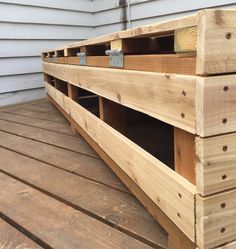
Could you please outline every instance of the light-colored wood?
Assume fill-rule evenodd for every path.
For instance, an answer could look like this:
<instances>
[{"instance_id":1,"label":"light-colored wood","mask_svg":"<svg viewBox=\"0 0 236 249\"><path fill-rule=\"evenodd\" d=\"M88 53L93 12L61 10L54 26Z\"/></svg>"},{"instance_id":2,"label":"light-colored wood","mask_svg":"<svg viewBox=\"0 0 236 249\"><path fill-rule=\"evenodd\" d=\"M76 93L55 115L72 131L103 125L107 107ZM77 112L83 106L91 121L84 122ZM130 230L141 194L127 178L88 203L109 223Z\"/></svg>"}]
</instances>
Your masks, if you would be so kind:
<instances>
[{"instance_id":1,"label":"light-colored wood","mask_svg":"<svg viewBox=\"0 0 236 249\"><path fill-rule=\"evenodd\" d=\"M110 42L110 46L112 50L116 49L120 50L125 54L141 54L139 53L146 54L154 54L162 52L172 52L172 54L174 50L173 41L173 35L167 35L169 36L151 38L149 37L145 37L133 39L132 38L128 39L121 39L115 40Z\"/></svg>"},{"instance_id":2,"label":"light-colored wood","mask_svg":"<svg viewBox=\"0 0 236 249\"><path fill-rule=\"evenodd\" d=\"M43 249L43 247L42 247L38 244L25 235L15 228L6 222L1 218L0 219L0 248L3 249L24 249L22 248L29 249Z\"/></svg>"},{"instance_id":3,"label":"light-colored wood","mask_svg":"<svg viewBox=\"0 0 236 249\"><path fill-rule=\"evenodd\" d=\"M236 188L236 133L212 137L203 139L201 138L196 138L196 150L197 156L196 169L197 191L203 195L207 195L211 194L232 188Z\"/></svg>"},{"instance_id":4,"label":"light-colored wood","mask_svg":"<svg viewBox=\"0 0 236 249\"><path fill-rule=\"evenodd\" d=\"M123 182L126 186L144 206L150 213L154 218L166 231L174 240L178 245L181 245L181 249L196 249L196 245L188 239L186 235L177 227L173 221L169 219L166 215L147 195L128 175L124 172L98 144L78 125L52 98L48 94L48 98L65 117L70 123L74 125L79 133L106 163L113 171Z\"/></svg>"},{"instance_id":5,"label":"light-colored wood","mask_svg":"<svg viewBox=\"0 0 236 249\"><path fill-rule=\"evenodd\" d=\"M124 134L127 132L126 115L125 107L107 99L102 97L99 97L99 113L100 119L107 123L108 124L116 130L123 134Z\"/></svg>"},{"instance_id":6,"label":"light-colored wood","mask_svg":"<svg viewBox=\"0 0 236 249\"><path fill-rule=\"evenodd\" d=\"M194 184L196 183L195 170L196 155L195 150L195 135L192 134L178 128L174 128L174 149L175 167L175 171L182 175L192 183Z\"/></svg>"},{"instance_id":7,"label":"light-colored wood","mask_svg":"<svg viewBox=\"0 0 236 249\"><path fill-rule=\"evenodd\" d=\"M179 237L175 236L175 234L171 235L173 234L169 234L168 237L168 249L185 249L186 247L187 246L181 243L183 242L177 238ZM193 248L195 249L195 246L191 247L193 246L189 247L186 248L189 248L189 249Z\"/></svg>"},{"instance_id":8,"label":"light-colored wood","mask_svg":"<svg viewBox=\"0 0 236 249\"><path fill-rule=\"evenodd\" d=\"M79 89L73 85L69 83L67 83L68 93L68 97L69 97L73 100L77 102L79 101Z\"/></svg>"},{"instance_id":9,"label":"light-colored wood","mask_svg":"<svg viewBox=\"0 0 236 249\"><path fill-rule=\"evenodd\" d=\"M225 245L215 248L217 249L235 249L236 247L236 241L229 243Z\"/></svg>"},{"instance_id":10,"label":"light-colored wood","mask_svg":"<svg viewBox=\"0 0 236 249\"><path fill-rule=\"evenodd\" d=\"M118 49L118 50L122 50L123 48L123 43L121 39L118 39L110 42L110 46L111 50Z\"/></svg>"},{"instance_id":11,"label":"light-colored wood","mask_svg":"<svg viewBox=\"0 0 236 249\"><path fill-rule=\"evenodd\" d=\"M166 34L167 33L173 33L174 30L190 26L195 26L197 21L196 19L196 15L192 15L192 16L183 17L173 20L166 21L159 23L151 24L123 31L121 31L106 35L89 39L84 41L77 42L69 44L56 48L56 50L59 50L67 48L80 47L95 44L104 44L114 40L121 39L133 38L142 37L153 35L153 36Z\"/></svg>"},{"instance_id":12,"label":"light-colored wood","mask_svg":"<svg viewBox=\"0 0 236 249\"><path fill-rule=\"evenodd\" d=\"M1 170L24 181L34 186L63 199L75 207L80 208L98 217L104 222L108 221L112 227L116 227L120 230L126 231L138 235L141 239L146 240L150 243L154 244L158 249L162 249L166 248L166 237L164 232L140 204L129 192L125 193L114 189L109 186L95 182L52 166L14 152L0 147L0 152L2 163ZM114 182L120 182L116 177L112 177ZM111 172L104 164L104 171ZM94 161L93 168L96 168L96 161ZM49 150L43 154L50 155ZM99 172L95 175L99 178ZM67 164L71 164L69 159ZM85 161L83 165L87 165ZM8 143L7 139L4 140ZM13 136L11 140L14 140ZM11 158L9 163L9 158ZM124 203L127 205L122 205ZM2 249L7 249L3 247Z\"/></svg>"},{"instance_id":13,"label":"light-colored wood","mask_svg":"<svg viewBox=\"0 0 236 249\"><path fill-rule=\"evenodd\" d=\"M55 248L60 249L69 248L92 249L112 249L110 248L119 249L129 248L142 249L149 249L153 248L122 232L121 232L81 211L53 198L46 194L33 188L28 185L24 184L17 180L2 173L0 173L0 206L1 212L8 217L25 230L30 232L36 238L40 238L44 248Z\"/></svg>"},{"instance_id":14,"label":"light-colored wood","mask_svg":"<svg viewBox=\"0 0 236 249\"><path fill-rule=\"evenodd\" d=\"M196 67L196 55L187 53L185 54L160 54L138 55L124 55L124 69L131 70L148 71L152 72L167 73L175 73L180 74L195 75ZM86 66L101 67L110 67L109 62L109 56L87 56L86 61ZM80 57L65 57L66 64L76 65L80 65Z\"/></svg>"},{"instance_id":15,"label":"light-colored wood","mask_svg":"<svg viewBox=\"0 0 236 249\"><path fill-rule=\"evenodd\" d=\"M187 53L183 55L173 54L159 54L153 55L155 54L145 55L125 55L124 58L124 69L131 70L149 71L153 72L164 73L173 73L178 74L195 75L196 67L196 56L193 54L189 54Z\"/></svg>"},{"instance_id":16,"label":"light-colored wood","mask_svg":"<svg viewBox=\"0 0 236 249\"><path fill-rule=\"evenodd\" d=\"M195 27L188 27L180 29L175 30L174 39L175 52L179 53L184 52L184 53L189 52L194 52L196 51L197 41L197 26L193 26Z\"/></svg>"},{"instance_id":17,"label":"light-colored wood","mask_svg":"<svg viewBox=\"0 0 236 249\"><path fill-rule=\"evenodd\" d=\"M168 123L193 133L195 133L195 87L196 79L194 76L174 75L160 73L143 72L128 70L97 68L89 67L44 63L43 68L44 72L62 80L86 89L108 99L144 113Z\"/></svg>"},{"instance_id":18,"label":"light-colored wood","mask_svg":"<svg viewBox=\"0 0 236 249\"><path fill-rule=\"evenodd\" d=\"M198 13L197 22L198 29L197 33L197 67L196 72L201 75L210 74L214 74L236 72L236 48L235 44L236 40L236 10L216 10L203 10Z\"/></svg>"},{"instance_id":19,"label":"light-colored wood","mask_svg":"<svg viewBox=\"0 0 236 249\"><path fill-rule=\"evenodd\" d=\"M226 76L202 77L197 77L196 90L196 133L202 137L215 135L227 133L236 131L236 87L235 83L236 79L236 75L224 75Z\"/></svg>"},{"instance_id":20,"label":"light-colored wood","mask_svg":"<svg viewBox=\"0 0 236 249\"><path fill-rule=\"evenodd\" d=\"M130 178L134 180L137 185L164 211L169 218L173 220L180 229L194 242L194 233L195 216L194 212L195 194L195 186L190 183L184 178L169 168L145 151L105 123L50 85L45 83L48 94L82 127L99 145L102 149L106 151L111 157ZM113 147L109 145L113 143Z\"/></svg>"},{"instance_id":21,"label":"light-colored wood","mask_svg":"<svg viewBox=\"0 0 236 249\"><path fill-rule=\"evenodd\" d=\"M236 189L208 197L201 197L197 195L196 200L196 234L197 244L200 248L209 249L228 243L236 239Z\"/></svg>"}]
</instances>

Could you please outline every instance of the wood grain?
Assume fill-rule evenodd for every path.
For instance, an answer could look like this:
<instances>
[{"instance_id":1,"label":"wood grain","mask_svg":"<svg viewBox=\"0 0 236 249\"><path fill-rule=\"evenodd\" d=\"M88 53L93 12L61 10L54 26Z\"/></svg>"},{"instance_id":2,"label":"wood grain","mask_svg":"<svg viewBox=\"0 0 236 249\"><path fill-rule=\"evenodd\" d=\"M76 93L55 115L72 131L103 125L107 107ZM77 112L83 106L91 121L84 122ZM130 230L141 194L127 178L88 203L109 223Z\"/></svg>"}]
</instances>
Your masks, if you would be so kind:
<instances>
[{"instance_id":1,"label":"wood grain","mask_svg":"<svg viewBox=\"0 0 236 249\"><path fill-rule=\"evenodd\" d=\"M21 124L27 125L33 127L44 129L58 133L64 134L69 136L73 136L74 135L69 126L65 126L65 124L61 123L51 122L53 121L48 121L44 120L43 122L39 122L39 120L35 118L31 117L20 116L18 115L2 112L1 111L0 119L18 123Z\"/></svg>"},{"instance_id":2,"label":"wood grain","mask_svg":"<svg viewBox=\"0 0 236 249\"><path fill-rule=\"evenodd\" d=\"M60 50L62 49L66 50L68 48L73 48L91 45L94 44L103 44L118 39L123 39L139 37L143 37L153 35L153 36L166 34L167 33L171 33L174 31L173 30L189 26L195 26L197 21L196 19L196 15L191 15L193 16L182 17L177 19L171 20L166 21L159 23L150 24L123 31L121 31L106 35L89 39L84 41L77 42L58 47L56 50Z\"/></svg>"},{"instance_id":3,"label":"wood grain","mask_svg":"<svg viewBox=\"0 0 236 249\"><path fill-rule=\"evenodd\" d=\"M109 187L105 186L53 167L44 163L38 162L34 160L2 148L0 148L1 162L1 170L10 174L20 179L64 200L77 209L84 210L92 216L100 219L105 223L109 223L111 226L137 237L141 240L146 241L155 246L159 246L166 247L167 239L163 230L145 210L133 196L128 193L124 193ZM94 169L98 165L94 162ZM109 172L109 167L105 169ZM86 161L84 163L86 166Z\"/></svg>"},{"instance_id":4,"label":"wood grain","mask_svg":"<svg viewBox=\"0 0 236 249\"><path fill-rule=\"evenodd\" d=\"M192 134L180 129L176 128L174 128L174 145L175 171L177 172L183 176L188 180L196 186L195 162L196 163L195 142L195 136Z\"/></svg>"},{"instance_id":5,"label":"wood grain","mask_svg":"<svg viewBox=\"0 0 236 249\"><path fill-rule=\"evenodd\" d=\"M5 249L41 249L43 248L29 238L10 225L2 219L0 217L0 248Z\"/></svg>"},{"instance_id":6,"label":"wood grain","mask_svg":"<svg viewBox=\"0 0 236 249\"><path fill-rule=\"evenodd\" d=\"M196 67L196 56L193 54L187 54L182 55L174 54L160 54L138 55L124 55L124 69L131 70L148 71L152 72L167 73L174 73L191 75L195 75ZM101 67L110 68L108 56L86 56L86 66ZM80 57L65 57L65 64L76 65L80 65Z\"/></svg>"},{"instance_id":7,"label":"wood grain","mask_svg":"<svg viewBox=\"0 0 236 249\"><path fill-rule=\"evenodd\" d=\"M89 112L48 84L45 85L48 93L66 112L70 114L73 119L98 143L100 147L108 153L111 157L128 176L135 181L138 186L164 211L191 240L194 240L194 205L195 187L185 179L167 167L158 160L126 138ZM114 144L111 148L110 144Z\"/></svg>"},{"instance_id":8,"label":"wood grain","mask_svg":"<svg viewBox=\"0 0 236 249\"><path fill-rule=\"evenodd\" d=\"M203 195L207 195L212 194L229 189L236 187L236 171L235 167L236 159L236 133L212 137L203 139L201 138L196 138L196 146L197 160L196 165L197 187L197 191Z\"/></svg>"},{"instance_id":9,"label":"wood grain","mask_svg":"<svg viewBox=\"0 0 236 249\"><path fill-rule=\"evenodd\" d=\"M203 137L222 134L236 131L236 104L235 100L236 96L236 86L234 83L236 80L236 75L224 75L209 77L197 77L196 88L196 130L197 134Z\"/></svg>"},{"instance_id":10,"label":"wood grain","mask_svg":"<svg viewBox=\"0 0 236 249\"><path fill-rule=\"evenodd\" d=\"M196 219L197 245L201 248L209 249L214 248L223 244L226 244L236 239L236 222L235 218L236 214L236 190L234 189L230 191L223 192L219 194L206 197L197 196L196 201Z\"/></svg>"},{"instance_id":11,"label":"wood grain","mask_svg":"<svg viewBox=\"0 0 236 249\"><path fill-rule=\"evenodd\" d=\"M113 248L117 249L130 248L141 249L152 248L143 243L103 223L48 196L47 195L1 173L0 174L0 211L20 225L42 240L53 248L63 249L68 248L95 249L93 248L104 249L108 249Z\"/></svg>"},{"instance_id":12,"label":"wood grain","mask_svg":"<svg viewBox=\"0 0 236 249\"><path fill-rule=\"evenodd\" d=\"M36 159L49 164L85 177L105 184L114 188L119 189L125 192L128 192L124 186L116 177L111 171L107 170L106 166L100 159L80 154L60 148L24 138L16 136L11 134L5 133L0 131L0 146L16 151L25 155Z\"/></svg>"},{"instance_id":13,"label":"wood grain","mask_svg":"<svg viewBox=\"0 0 236 249\"><path fill-rule=\"evenodd\" d=\"M107 99L102 97L99 97L99 116L101 120L102 120L118 131L123 134L126 134L127 130L127 125L126 112L125 107Z\"/></svg>"},{"instance_id":14,"label":"wood grain","mask_svg":"<svg viewBox=\"0 0 236 249\"><path fill-rule=\"evenodd\" d=\"M176 243L181 245L181 249L196 249L196 244L190 241L187 237L175 224L172 220L168 218L166 214L159 208L141 188L122 170L100 146L80 127L50 96L47 97L66 118L76 129L98 154L124 183L126 186L144 206L154 218L167 232L176 242Z\"/></svg>"},{"instance_id":15,"label":"wood grain","mask_svg":"<svg viewBox=\"0 0 236 249\"><path fill-rule=\"evenodd\" d=\"M11 108L13 109L5 110L4 112L21 115L23 116L36 118L40 120L54 121L55 122L61 123L65 123L65 119L58 114L53 114L39 111L38 112L36 107L35 110L29 110L25 108Z\"/></svg>"},{"instance_id":16,"label":"wood grain","mask_svg":"<svg viewBox=\"0 0 236 249\"><path fill-rule=\"evenodd\" d=\"M66 135L58 133L55 136L55 132L39 128L37 128L16 123L10 121L2 120L0 118L0 130L34 140L52 145L69 150L87 155L94 157L98 157L97 155L85 141L78 134L76 137L70 136L69 137Z\"/></svg>"},{"instance_id":17,"label":"wood grain","mask_svg":"<svg viewBox=\"0 0 236 249\"><path fill-rule=\"evenodd\" d=\"M57 64L43 63L43 69L45 73L49 74L75 85L107 98L113 101L141 112L143 112L153 117L193 133L195 132L195 88L196 78L193 76L173 75L158 73L114 69L98 68Z\"/></svg>"},{"instance_id":18,"label":"wood grain","mask_svg":"<svg viewBox=\"0 0 236 249\"><path fill-rule=\"evenodd\" d=\"M197 20L198 25L197 50L197 66L196 73L200 75L213 74L227 73L231 73L236 72L236 49L235 45L236 39L236 10L220 10L216 9L212 10L208 9L209 10L204 10L198 13Z\"/></svg>"}]
</instances>

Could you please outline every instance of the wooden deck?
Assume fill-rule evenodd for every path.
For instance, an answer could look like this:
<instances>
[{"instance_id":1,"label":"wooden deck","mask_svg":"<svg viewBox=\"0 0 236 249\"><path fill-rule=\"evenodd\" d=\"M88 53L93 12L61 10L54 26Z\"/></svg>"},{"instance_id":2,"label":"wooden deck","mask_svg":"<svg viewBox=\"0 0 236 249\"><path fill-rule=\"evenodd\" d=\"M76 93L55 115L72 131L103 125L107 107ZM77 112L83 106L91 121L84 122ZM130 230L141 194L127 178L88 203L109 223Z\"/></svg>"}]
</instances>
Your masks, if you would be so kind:
<instances>
[{"instance_id":1,"label":"wooden deck","mask_svg":"<svg viewBox=\"0 0 236 249\"><path fill-rule=\"evenodd\" d=\"M128 249L167 248L167 234L155 221L144 208L125 187L121 182L78 134L73 133L70 126L61 114L45 100L12 107L0 110L0 248L7 249L17 248L96 249Z\"/></svg>"}]
</instances>

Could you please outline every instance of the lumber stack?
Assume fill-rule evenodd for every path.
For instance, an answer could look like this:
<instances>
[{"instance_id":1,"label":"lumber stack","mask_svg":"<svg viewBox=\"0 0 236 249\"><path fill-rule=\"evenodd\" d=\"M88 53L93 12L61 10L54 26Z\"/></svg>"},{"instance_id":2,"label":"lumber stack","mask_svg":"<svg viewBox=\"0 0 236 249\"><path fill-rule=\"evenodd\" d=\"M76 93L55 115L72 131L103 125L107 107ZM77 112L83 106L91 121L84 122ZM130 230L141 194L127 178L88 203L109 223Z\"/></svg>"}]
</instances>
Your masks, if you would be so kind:
<instances>
[{"instance_id":1,"label":"lumber stack","mask_svg":"<svg viewBox=\"0 0 236 249\"><path fill-rule=\"evenodd\" d=\"M79 132L90 144L164 228L169 234L169 247L173 249L185 249L198 248L202 249L223 248L232 249L236 247L236 104L236 10L203 10L192 16L140 27L82 41L42 53L42 59L46 90L49 98Z\"/></svg>"}]
</instances>

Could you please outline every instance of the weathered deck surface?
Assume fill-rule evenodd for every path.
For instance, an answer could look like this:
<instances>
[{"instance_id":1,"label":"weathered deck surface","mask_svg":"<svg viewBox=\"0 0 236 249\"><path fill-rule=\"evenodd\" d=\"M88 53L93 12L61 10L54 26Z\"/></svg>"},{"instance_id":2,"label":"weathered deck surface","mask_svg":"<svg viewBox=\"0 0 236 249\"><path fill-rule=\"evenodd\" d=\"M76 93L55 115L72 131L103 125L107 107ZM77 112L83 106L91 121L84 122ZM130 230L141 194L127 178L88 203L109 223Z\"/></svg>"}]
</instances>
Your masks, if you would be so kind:
<instances>
[{"instance_id":1,"label":"weathered deck surface","mask_svg":"<svg viewBox=\"0 0 236 249\"><path fill-rule=\"evenodd\" d=\"M0 110L0 249L24 248L89 249L126 249L167 248L167 235L142 206L123 185L120 181L86 143L79 135L73 134L69 125L59 112L45 100Z\"/></svg>"}]
</instances>

